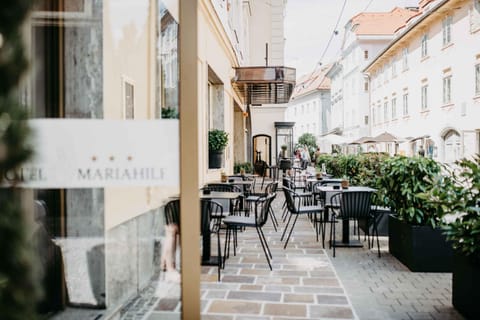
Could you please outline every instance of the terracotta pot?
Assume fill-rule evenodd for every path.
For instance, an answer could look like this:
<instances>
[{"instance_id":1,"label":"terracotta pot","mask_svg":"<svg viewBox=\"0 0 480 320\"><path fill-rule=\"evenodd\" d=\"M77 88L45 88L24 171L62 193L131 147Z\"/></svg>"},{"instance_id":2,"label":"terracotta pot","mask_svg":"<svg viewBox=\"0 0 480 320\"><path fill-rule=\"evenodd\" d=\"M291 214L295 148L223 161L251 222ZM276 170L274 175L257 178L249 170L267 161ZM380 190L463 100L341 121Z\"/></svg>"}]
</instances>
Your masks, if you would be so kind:
<instances>
[{"instance_id":1,"label":"terracotta pot","mask_svg":"<svg viewBox=\"0 0 480 320\"><path fill-rule=\"evenodd\" d=\"M349 181L347 180L343 180L342 179L341 184L342 189L347 189L349 186Z\"/></svg>"}]
</instances>

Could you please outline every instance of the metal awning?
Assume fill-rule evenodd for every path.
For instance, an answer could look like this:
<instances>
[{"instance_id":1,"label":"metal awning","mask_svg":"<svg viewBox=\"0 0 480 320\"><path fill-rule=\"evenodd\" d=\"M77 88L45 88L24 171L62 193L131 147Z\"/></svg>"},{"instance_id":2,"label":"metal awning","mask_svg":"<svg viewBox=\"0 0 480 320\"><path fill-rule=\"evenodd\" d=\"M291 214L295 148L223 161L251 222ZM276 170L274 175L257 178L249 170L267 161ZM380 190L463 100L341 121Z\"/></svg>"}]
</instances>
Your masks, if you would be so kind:
<instances>
[{"instance_id":1,"label":"metal awning","mask_svg":"<svg viewBox=\"0 0 480 320\"><path fill-rule=\"evenodd\" d=\"M244 103L251 105L272 104L277 104L288 103L295 87L296 79L296 69L280 66L267 66L263 67L243 67L235 68L236 73L232 81L233 88L242 99Z\"/></svg>"}]
</instances>

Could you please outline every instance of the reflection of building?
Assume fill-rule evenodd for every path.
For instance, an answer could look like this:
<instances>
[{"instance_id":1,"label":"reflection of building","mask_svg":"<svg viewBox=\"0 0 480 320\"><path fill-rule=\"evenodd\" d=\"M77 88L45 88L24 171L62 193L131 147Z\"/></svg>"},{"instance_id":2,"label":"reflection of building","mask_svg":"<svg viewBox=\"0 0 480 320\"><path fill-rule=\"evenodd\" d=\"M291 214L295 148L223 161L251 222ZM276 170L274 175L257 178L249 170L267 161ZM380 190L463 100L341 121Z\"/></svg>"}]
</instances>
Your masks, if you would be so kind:
<instances>
[{"instance_id":1,"label":"reflection of building","mask_svg":"<svg viewBox=\"0 0 480 320\"><path fill-rule=\"evenodd\" d=\"M372 118L372 135L387 131L405 139L404 143L400 144L400 152L409 155L416 155L419 147L423 145L427 155L443 162L450 163L459 158L479 152L479 128L478 121L480 114L479 102L480 90L480 6L478 1L451 0L447 1L432 1L422 0L420 4L420 14L412 18L402 29L398 30L395 39L365 69L370 78L370 110Z\"/></svg>"},{"instance_id":2,"label":"reflection of building","mask_svg":"<svg viewBox=\"0 0 480 320\"><path fill-rule=\"evenodd\" d=\"M184 103L183 110L195 110L199 116L187 125L198 129L191 150L182 154L182 159L200 159L182 167L182 173L195 166L198 177L192 177L184 184L196 191L207 181L218 180L221 170L232 173L234 161L241 162L253 160L252 135L262 134L271 141L275 134L274 119L283 117L283 109L273 105L289 98L293 84L285 81L295 77L294 70L283 68L283 29L277 30L276 26L283 26L284 0L245 1L199 0L195 25L185 20L183 32L197 33L198 44L192 43L196 55L194 64L179 66L180 11L177 0L103 0L40 2L30 19L28 45L32 58L32 71L22 88L22 97L30 107L34 118L83 119L114 120L122 123L167 118L158 122L159 126L178 122L179 103ZM108 317L120 312L120 307L147 285L156 271L155 259L163 234L163 203L181 190L178 185L164 186L128 187L119 182L119 186L91 188L68 188L56 185L49 189L38 189L25 192L33 199L42 199L48 208L46 227L63 251L63 261L57 261L57 266L65 265L66 289L59 280L56 291L68 305L104 308ZM267 107L251 106L251 96L235 89L231 81L239 67L264 64L265 42L269 44L268 62L276 67L263 68L266 78L251 79L247 84L248 92L258 85L262 90L257 97L265 99ZM229 133L229 143L225 152L225 166L220 169L208 169L208 129L223 129ZM113 165L141 159L143 154L106 155L102 157L90 150L70 150L90 164L102 161ZM179 99L181 82L179 73L198 75L198 85L183 91L185 95L194 91L198 100L188 105ZM173 131L165 135L142 136L152 149L160 149L163 142L178 139L179 132ZM67 132L65 139L84 135L84 127ZM182 242L182 250L189 248L198 252L198 241ZM106 129L101 135L120 145L122 141ZM175 162L167 170L176 171L179 155L172 156ZM251 110L257 108L266 114L266 119ZM44 148L51 140L38 143L37 148ZM181 214L193 220L192 210ZM172 150L161 150L166 157L171 156ZM198 283L183 283L198 287ZM182 145L190 142L183 138ZM262 84L252 83L260 79Z\"/></svg>"},{"instance_id":3,"label":"reflection of building","mask_svg":"<svg viewBox=\"0 0 480 320\"><path fill-rule=\"evenodd\" d=\"M161 118L161 109L167 107L178 110L178 73L177 48L178 10L171 6L167 8L161 1L99 1L41 1L31 16L29 47L32 59L32 71L22 89L25 102L32 108L31 113L34 118L90 119L123 121L128 119L141 120ZM56 269L59 274L65 274L65 287L60 280L53 285L59 300L68 305L104 308L112 312L134 295L149 282L154 272L155 241L162 235L162 204L169 194L178 192L178 186L152 187L124 187L120 181L118 187L90 188L68 188L56 185L48 189L35 189L29 193L32 198L43 200L47 206L46 228L62 251L61 258L56 254ZM102 155L100 150L75 150L71 150L90 166L103 161L113 168L142 158L141 154ZM85 135L80 127L73 128L62 137L67 139ZM60 137L53 137L49 140L34 146L38 149L55 143ZM101 135L116 140L106 129ZM155 147L155 140L163 137L146 137ZM112 178L114 169L107 168L107 174ZM147 171L137 171L143 176ZM171 132L177 137L179 132ZM67 186L72 181L64 181Z\"/></svg>"}]
</instances>

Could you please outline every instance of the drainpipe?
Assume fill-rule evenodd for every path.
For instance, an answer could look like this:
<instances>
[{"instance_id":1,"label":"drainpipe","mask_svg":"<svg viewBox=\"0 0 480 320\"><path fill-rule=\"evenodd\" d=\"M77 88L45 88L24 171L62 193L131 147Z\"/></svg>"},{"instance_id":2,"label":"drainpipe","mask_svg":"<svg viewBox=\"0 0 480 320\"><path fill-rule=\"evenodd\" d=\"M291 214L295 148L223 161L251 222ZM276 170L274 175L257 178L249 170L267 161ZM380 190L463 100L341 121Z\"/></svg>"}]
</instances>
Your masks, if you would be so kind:
<instances>
[{"instance_id":1,"label":"drainpipe","mask_svg":"<svg viewBox=\"0 0 480 320\"><path fill-rule=\"evenodd\" d=\"M370 79L370 74L366 72L364 72L363 75L366 80L368 84L368 97L367 101L368 111L368 132L367 136L372 136L372 121L373 121L371 109L371 87L370 83L371 77Z\"/></svg>"}]
</instances>

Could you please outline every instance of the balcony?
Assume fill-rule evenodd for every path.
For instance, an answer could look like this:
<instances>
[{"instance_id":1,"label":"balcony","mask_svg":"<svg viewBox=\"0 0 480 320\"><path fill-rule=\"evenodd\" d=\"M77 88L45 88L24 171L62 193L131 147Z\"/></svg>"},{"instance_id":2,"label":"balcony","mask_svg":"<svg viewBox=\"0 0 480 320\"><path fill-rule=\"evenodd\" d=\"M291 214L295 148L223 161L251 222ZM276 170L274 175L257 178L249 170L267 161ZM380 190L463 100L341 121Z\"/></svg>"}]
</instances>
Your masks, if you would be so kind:
<instances>
[{"instance_id":1,"label":"balcony","mask_svg":"<svg viewBox=\"0 0 480 320\"><path fill-rule=\"evenodd\" d=\"M243 67L235 68L235 76L232 80L232 85L234 90L241 98L245 104L251 105L274 104L279 104L288 103L295 87L296 74L296 70L293 68L274 66L268 66L264 67Z\"/></svg>"}]
</instances>

